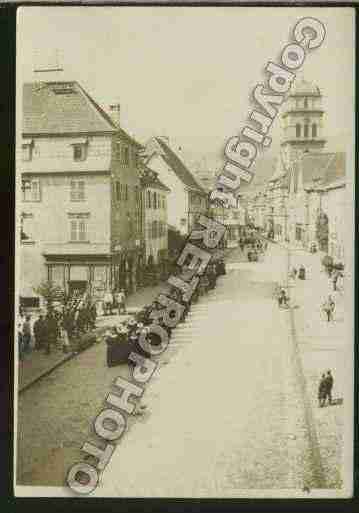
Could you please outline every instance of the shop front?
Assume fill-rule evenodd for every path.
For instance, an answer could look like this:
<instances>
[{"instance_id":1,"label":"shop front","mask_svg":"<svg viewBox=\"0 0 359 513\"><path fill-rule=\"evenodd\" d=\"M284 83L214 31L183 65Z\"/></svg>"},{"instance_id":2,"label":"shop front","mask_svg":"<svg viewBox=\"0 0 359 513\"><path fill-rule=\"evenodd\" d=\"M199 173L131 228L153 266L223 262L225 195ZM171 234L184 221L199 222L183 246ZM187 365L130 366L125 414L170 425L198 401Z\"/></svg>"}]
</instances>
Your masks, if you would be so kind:
<instances>
[{"instance_id":1,"label":"shop front","mask_svg":"<svg viewBox=\"0 0 359 513\"><path fill-rule=\"evenodd\" d=\"M110 260L109 256L96 257L83 255L82 257L76 256L77 257L61 255L52 256L46 255L47 279L62 289L66 295L81 295L86 292L90 292L96 299L101 299L107 288L111 286Z\"/></svg>"}]
</instances>

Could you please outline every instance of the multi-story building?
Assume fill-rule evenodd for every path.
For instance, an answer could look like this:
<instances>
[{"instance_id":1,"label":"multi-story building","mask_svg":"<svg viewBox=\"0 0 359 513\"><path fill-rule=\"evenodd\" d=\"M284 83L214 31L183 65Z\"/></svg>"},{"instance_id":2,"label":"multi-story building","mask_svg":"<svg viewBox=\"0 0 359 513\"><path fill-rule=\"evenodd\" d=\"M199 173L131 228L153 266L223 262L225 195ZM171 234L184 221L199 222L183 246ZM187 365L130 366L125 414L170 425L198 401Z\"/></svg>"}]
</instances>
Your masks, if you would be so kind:
<instances>
[{"instance_id":1,"label":"multi-story building","mask_svg":"<svg viewBox=\"0 0 359 513\"><path fill-rule=\"evenodd\" d=\"M167 214L168 203L167 198L170 191L158 178L157 173L144 166L142 167L140 180L141 184L142 204L142 232L144 243L144 265L149 263L158 264L168 257L168 237Z\"/></svg>"},{"instance_id":2,"label":"multi-story building","mask_svg":"<svg viewBox=\"0 0 359 513\"><path fill-rule=\"evenodd\" d=\"M179 156L170 146L168 138L162 137L154 137L146 144L146 153L148 157L145 164L151 169L157 172L160 180L171 191L168 196L168 223L183 235L187 235L191 230L198 215L202 213L206 213L208 206L208 196L206 192L198 182Z\"/></svg>"},{"instance_id":3,"label":"multi-story building","mask_svg":"<svg viewBox=\"0 0 359 513\"><path fill-rule=\"evenodd\" d=\"M300 246L308 248L312 242L317 242L320 250L333 255L337 258L342 258L343 248L345 211L343 206L345 190L345 153L305 153L301 159L294 163L290 181L288 211L289 216L290 240Z\"/></svg>"},{"instance_id":4,"label":"multi-story building","mask_svg":"<svg viewBox=\"0 0 359 513\"><path fill-rule=\"evenodd\" d=\"M60 286L67 292L86 289L90 284L99 295L108 287L113 288L133 284L139 249L135 221L137 209L135 191L140 185L137 164L140 145L114 122L85 91L77 82L73 81L25 83L23 90L22 140L17 141L17 171L22 176L22 194L21 211L22 225L20 275L20 296L29 300L36 298L34 290L40 283L49 280Z\"/></svg>"},{"instance_id":5,"label":"multi-story building","mask_svg":"<svg viewBox=\"0 0 359 513\"><path fill-rule=\"evenodd\" d=\"M344 231L343 226L344 210L338 207L343 204L345 185L345 153L327 153L323 151L326 141L323 135L324 123L323 125L324 112L322 108L322 95L318 87L302 79L293 88L284 107L281 115L283 136L275 171L262 191L266 206L266 229L276 240L287 241L302 247L309 248L313 241L317 243L319 249L330 254L337 259L343 259L344 243L343 244ZM252 207L255 211L255 218L259 221L260 215L258 202L252 200Z\"/></svg>"}]
</instances>

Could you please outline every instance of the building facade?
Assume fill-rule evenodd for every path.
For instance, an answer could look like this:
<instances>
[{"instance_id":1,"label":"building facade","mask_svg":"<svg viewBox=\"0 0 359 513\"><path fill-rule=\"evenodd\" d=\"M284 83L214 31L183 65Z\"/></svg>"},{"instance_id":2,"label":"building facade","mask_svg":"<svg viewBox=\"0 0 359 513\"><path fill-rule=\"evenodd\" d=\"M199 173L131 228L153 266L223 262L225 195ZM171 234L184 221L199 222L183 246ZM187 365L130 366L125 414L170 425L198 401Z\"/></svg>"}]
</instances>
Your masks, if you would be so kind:
<instances>
[{"instance_id":1,"label":"building facade","mask_svg":"<svg viewBox=\"0 0 359 513\"><path fill-rule=\"evenodd\" d=\"M183 235L187 235L191 230L198 215L207 211L208 207L208 196L206 192L198 182L182 160L170 146L168 139L163 137L154 137L146 144L146 152L147 154L146 165L157 173L160 180L170 191L168 198L168 206L167 210L168 218L168 223Z\"/></svg>"},{"instance_id":2,"label":"building facade","mask_svg":"<svg viewBox=\"0 0 359 513\"><path fill-rule=\"evenodd\" d=\"M77 82L41 82L24 84L23 93L23 121L22 138L17 143L17 172L21 174L22 186L21 211L20 294L23 301L36 301L36 289L42 282L50 280L69 294L76 290L83 291L91 287L95 294L101 294L109 287L113 288L133 282L129 274L137 253L134 223L137 209L134 192L140 183L137 167L137 155L140 145L124 132L96 103Z\"/></svg>"},{"instance_id":3,"label":"building facade","mask_svg":"<svg viewBox=\"0 0 359 513\"><path fill-rule=\"evenodd\" d=\"M144 243L144 265L152 264L157 265L168 258L168 235L167 214L168 202L167 197L171 191L159 180L155 172L144 166L141 173L142 216L142 232Z\"/></svg>"}]
</instances>

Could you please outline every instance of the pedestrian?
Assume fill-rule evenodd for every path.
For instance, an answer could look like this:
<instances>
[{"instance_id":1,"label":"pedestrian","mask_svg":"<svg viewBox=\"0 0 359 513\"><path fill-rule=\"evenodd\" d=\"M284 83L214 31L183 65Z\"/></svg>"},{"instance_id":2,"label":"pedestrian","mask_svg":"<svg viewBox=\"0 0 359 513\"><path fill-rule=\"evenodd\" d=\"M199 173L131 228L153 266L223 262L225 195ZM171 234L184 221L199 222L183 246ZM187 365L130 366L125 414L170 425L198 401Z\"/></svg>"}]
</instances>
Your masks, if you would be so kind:
<instances>
[{"instance_id":1,"label":"pedestrian","mask_svg":"<svg viewBox=\"0 0 359 513\"><path fill-rule=\"evenodd\" d=\"M90 325L91 329L94 329L96 327L97 309L96 304L97 303L93 302L89 309L90 319Z\"/></svg>"},{"instance_id":2,"label":"pedestrian","mask_svg":"<svg viewBox=\"0 0 359 513\"><path fill-rule=\"evenodd\" d=\"M282 288L279 294L278 301L279 307L288 307L288 298L287 296L284 288Z\"/></svg>"},{"instance_id":3,"label":"pedestrian","mask_svg":"<svg viewBox=\"0 0 359 513\"><path fill-rule=\"evenodd\" d=\"M323 303L322 308L326 314L327 316L327 322L329 322L333 319L333 315L335 308L335 303L331 296L329 295L327 300Z\"/></svg>"},{"instance_id":4,"label":"pedestrian","mask_svg":"<svg viewBox=\"0 0 359 513\"><path fill-rule=\"evenodd\" d=\"M336 270L334 270L332 275L333 289L334 292L337 291L337 284L339 276L339 272Z\"/></svg>"},{"instance_id":5,"label":"pedestrian","mask_svg":"<svg viewBox=\"0 0 359 513\"><path fill-rule=\"evenodd\" d=\"M298 275L298 279L303 280L307 279L306 278L306 271L304 265L301 265L299 268Z\"/></svg>"},{"instance_id":6,"label":"pedestrian","mask_svg":"<svg viewBox=\"0 0 359 513\"><path fill-rule=\"evenodd\" d=\"M58 328L57 323L52 311L50 309L46 315L45 324L45 328L44 332L45 340L45 354L50 355L51 351L51 346L56 345L57 339Z\"/></svg>"},{"instance_id":7,"label":"pedestrian","mask_svg":"<svg viewBox=\"0 0 359 513\"><path fill-rule=\"evenodd\" d=\"M23 349L24 353L26 353L30 352L31 334L31 328L30 315L26 316L26 317L22 327L22 337Z\"/></svg>"},{"instance_id":8,"label":"pedestrian","mask_svg":"<svg viewBox=\"0 0 359 513\"><path fill-rule=\"evenodd\" d=\"M326 390L324 402L328 396L328 400L330 406L332 403L332 387L333 389L334 380L330 370L328 370L325 379L325 390Z\"/></svg>"},{"instance_id":9,"label":"pedestrian","mask_svg":"<svg viewBox=\"0 0 359 513\"><path fill-rule=\"evenodd\" d=\"M118 312L118 314L122 313L126 314L126 305L125 300L126 302L126 297L124 289L121 289L117 294Z\"/></svg>"},{"instance_id":10,"label":"pedestrian","mask_svg":"<svg viewBox=\"0 0 359 513\"><path fill-rule=\"evenodd\" d=\"M296 279L297 273L298 272L296 268L294 266L292 270L292 275L293 279Z\"/></svg>"},{"instance_id":11,"label":"pedestrian","mask_svg":"<svg viewBox=\"0 0 359 513\"><path fill-rule=\"evenodd\" d=\"M43 346L44 342L44 338L45 324L44 317L41 313L39 317L35 322L33 327L33 331L35 340L35 350L40 350Z\"/></svg>"},{"instance_id":12,"label":"pedestrian","mask_svg":"<svg viewBox=\"0 0 359 513\"><path fill-rule=\"evenodd\" d=\"M318 390L318 397L319 407L323 407L325 403L327 392L327 385L326 380L326 376L323 372L321 379L319 383Z\"/></svg>"},{"instance_id":13,"label":"pedestrian","mask_svg":"<svg viewBox=\"0 0 359 513\"><path fill-rule=\"evenodd\" d=\"M112 294L110 290L107 290L104 296L104 305L105 315L110 315L112 312L113 299Z\"/></svg>"},{"instance_id":14,"label":"pedestrian","mask_svg":"<svg viewBox=\"0 0 359 513\"><path fill-rule=\"evenodd\" d=\"M22 324L20 323L18 323L18 333L17 331L18 342L19 360L22 360L23 358L24 351L23 350L23 341Z\"/></svg>"}]
</instances>

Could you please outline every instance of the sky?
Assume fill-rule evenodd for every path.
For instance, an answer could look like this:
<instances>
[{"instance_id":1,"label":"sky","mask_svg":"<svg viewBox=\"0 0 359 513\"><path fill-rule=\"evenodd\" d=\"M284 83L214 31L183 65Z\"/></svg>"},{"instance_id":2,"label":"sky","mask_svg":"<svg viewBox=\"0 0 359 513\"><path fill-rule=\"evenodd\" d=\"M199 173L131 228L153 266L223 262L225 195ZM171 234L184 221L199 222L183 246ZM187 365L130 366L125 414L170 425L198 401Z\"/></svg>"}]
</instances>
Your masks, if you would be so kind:
<instances>
[{"instance_id":1,"label":"sky","mask_svg":"<svg viewBox=\"0 0 359 513\"><path fill-rule=\"evenodd\" d=\"M201 161L202 165L217 166L224 162L223 151L226 141L232 136L237 135L245 125L249 113L254 107L250 99L254 86L268 79L264 69L268 61L278 62L281 51L290 40L292 30L298 20L306 16L316 17L324 23L327 33L323 44L307 56L300 72L305 79L313 82L320 87L326 112L325 127L329 149L340 150L352 132L354 104L354 34L354 16L351 8L298 8L190 7L21 7L18 12L18 87L25 81L39 80L39 74L33 74L34 67L53 59L57 51L64 71L60 76L64 80L77 80L98 103L105 108L116 101L121 104L121 126L143 143L153 135L167 135L175 148L181 147L184 155L193 162ZM277 153L281 136L280 123L276 120L271 134L273 142L265 154L272 157Z\"/></svg>"}]
</instances>

